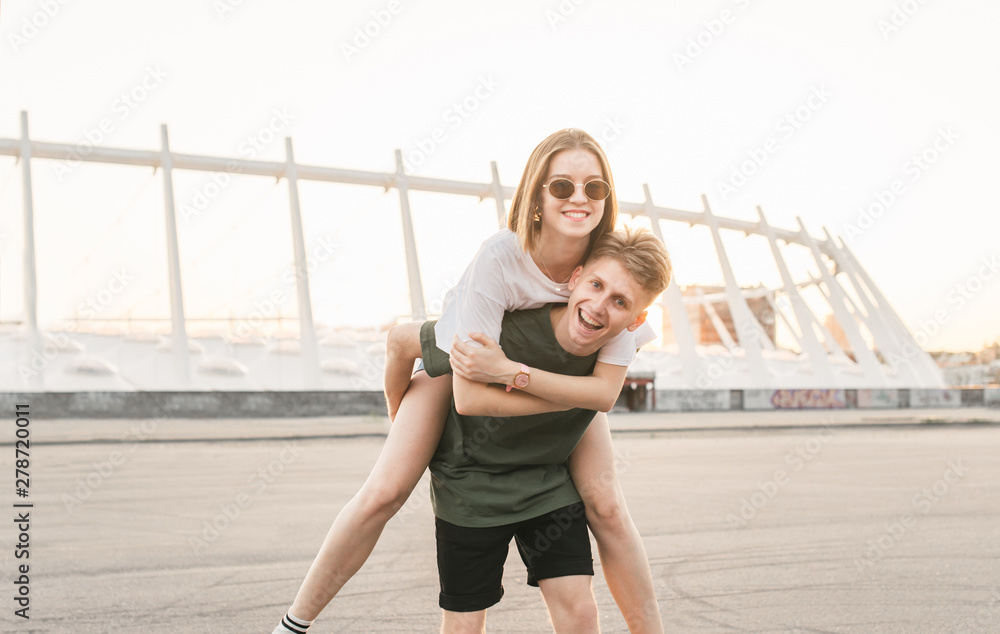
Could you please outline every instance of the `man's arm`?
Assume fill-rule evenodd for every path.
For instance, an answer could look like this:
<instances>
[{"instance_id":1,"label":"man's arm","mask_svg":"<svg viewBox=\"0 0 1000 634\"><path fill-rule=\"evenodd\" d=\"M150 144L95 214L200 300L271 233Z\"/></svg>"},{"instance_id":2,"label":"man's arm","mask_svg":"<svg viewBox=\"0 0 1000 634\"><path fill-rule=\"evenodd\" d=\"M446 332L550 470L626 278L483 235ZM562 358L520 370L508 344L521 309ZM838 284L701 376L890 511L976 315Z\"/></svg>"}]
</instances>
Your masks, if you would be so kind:
<instances>
[{"instance_id":1,"label":"man's arm","mask_svg":"<svg viewBox=\"0 0 1000 634\"><path fill-rule=\"evenodd\" d=\"M524 392L546 399L556 404L568 407L578 407L604 412L610 411L614 406L620 394L629 367L597 362L592 374L588 376L571 376L548 372L532 368L530 374L530 381Z\"/></svg>"},{"instance_id":2,"label":"man's arm","mask_svg":"<svg viewBox=\"0 0 1000 634\"><path fill-rule=\"evenodd\" d=\"M598 362L590 376L569 376L531 368L529 385L523 391L566 409L577 407L605 412L610 411L619 397L628 367ZM509 385L520 368L520 363L509 360L494 340L479 333L470 333L470 337L483 347L477 346L455 339L452 346L451 363L456 376L484 383L500 383Z\"/></svg>"},{"instance_id":3,"label":"man's arm","mask_svg":"<svg viewBox=\"0 0 1000 634\"><path fill-rule=\"evenodd\" d=\"M504 387L469 380L455 374L453 380L453 394L457 411L460 415L502 417L528 415L568 410L572 407L560 405L518 390L506 391Z\"/></svg>"}]
</instances>

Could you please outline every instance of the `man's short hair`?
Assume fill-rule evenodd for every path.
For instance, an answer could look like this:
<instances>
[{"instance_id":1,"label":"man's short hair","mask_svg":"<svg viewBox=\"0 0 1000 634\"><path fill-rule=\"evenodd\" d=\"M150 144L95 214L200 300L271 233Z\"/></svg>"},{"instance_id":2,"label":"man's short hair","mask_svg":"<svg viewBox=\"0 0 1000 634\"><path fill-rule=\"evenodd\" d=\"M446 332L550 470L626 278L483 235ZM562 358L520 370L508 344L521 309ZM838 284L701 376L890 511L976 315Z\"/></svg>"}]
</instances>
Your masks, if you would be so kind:
<instances>
[{"instance_id":1,"label":"man's short hair","mask_svg":"<svg viewBox=\"0 0 1000 634\"><path fill-rule=\"evenodd\" d=\"M605 234L598 240L590 254L587 262L607 258L617 261L633 278L638 284L654 298L663 292L669 285L672 273L672 267L669 254L663 245L652 233L645 229L625 227Z\"/></svg>"}]
</instances>

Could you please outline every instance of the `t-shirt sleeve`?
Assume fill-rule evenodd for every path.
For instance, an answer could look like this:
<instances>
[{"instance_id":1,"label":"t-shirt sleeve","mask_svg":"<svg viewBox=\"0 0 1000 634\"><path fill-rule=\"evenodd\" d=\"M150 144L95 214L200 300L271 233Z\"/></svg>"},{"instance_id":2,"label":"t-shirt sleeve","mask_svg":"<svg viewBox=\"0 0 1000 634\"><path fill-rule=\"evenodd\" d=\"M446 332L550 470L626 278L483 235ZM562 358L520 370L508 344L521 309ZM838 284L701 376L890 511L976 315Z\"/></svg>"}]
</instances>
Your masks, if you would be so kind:
<instances>
[{"instance_id":1,"label":"t-shirt sleeve","mask_svg":"<svg viewBox=\"0 0 1000 634\"><path fill-rule=\"evenodd\" d=\"M502 321L508 302L505 291L504 269L493 253L481 251L470 264L455 287L447 294L441 316L434 329L437 347L449 353L452 339L455 334L463 341L469 341L468 332L480 332L494 340L499 341Z\"/></svg>"},{"instance_id":2,"label":"t-shirt sleeve","mask_svg":"<svg viewBox=\"0 0 1000 634\"><path fill-rule=\"evenodd\" d=\"M641 346L654 340L655 333L649 324L644 322L639 328L634 331L624 330L600 349L598 357L598 362L621 366L629 366L635 358L636 352Z\"/></svg>"},{"instance_id":3,"label":"t-shirt sleeve","mask_svg":"<svg viewBox=\"0 0 1000 634\"><path fill-rule=\"evenodd\" d=\"M656 339L656 333L646 320L645 320L635 332L636 350Z\"/></svg>"}]
</instances>

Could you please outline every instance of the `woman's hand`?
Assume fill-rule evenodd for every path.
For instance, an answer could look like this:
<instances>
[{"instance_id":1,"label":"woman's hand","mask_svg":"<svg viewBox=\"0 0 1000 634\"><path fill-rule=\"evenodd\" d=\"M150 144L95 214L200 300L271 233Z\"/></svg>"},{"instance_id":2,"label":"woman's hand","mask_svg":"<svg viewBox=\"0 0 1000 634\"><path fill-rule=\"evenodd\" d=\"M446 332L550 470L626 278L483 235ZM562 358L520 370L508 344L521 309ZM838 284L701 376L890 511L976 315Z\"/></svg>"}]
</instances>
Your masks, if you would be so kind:
<instances>
[{"instance_id":1,"label":"woman's hand","mask_svg":"<svg viewBox=\"0 0 1000 634\"><path fill-rule=\"evenodd\" d=\"M472 340L478 343L483 347L473 345L468 342L463 342L455 335L450 353L451 366L456 375L468 380L483 383L496 383L509 385L520 368L519 364L508 359L496 341L483 334L473 332L468 334Z\"/></svg>"}]
</instances>

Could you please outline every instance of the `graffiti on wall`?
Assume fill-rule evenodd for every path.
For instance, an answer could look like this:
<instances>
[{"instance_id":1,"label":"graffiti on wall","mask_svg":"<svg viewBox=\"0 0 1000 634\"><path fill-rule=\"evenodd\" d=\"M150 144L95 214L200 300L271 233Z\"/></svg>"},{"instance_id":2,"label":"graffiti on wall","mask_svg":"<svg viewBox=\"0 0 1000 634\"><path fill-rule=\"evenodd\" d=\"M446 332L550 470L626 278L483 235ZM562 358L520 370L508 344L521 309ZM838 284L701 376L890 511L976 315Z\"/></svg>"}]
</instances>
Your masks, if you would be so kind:
<instances>
[{"instance_id":1,"label":"graffiti on wall","mask_svg":"<svg viewBox=\"0 0 1000 634\"><path fill-rule=\"evenodd\" d=\"M841 409L846 407L844 389L824 389L804 390L788 389L786 390L775 390L770 399L772 406L777 409Z\"/></svg>"}]
</instances>

